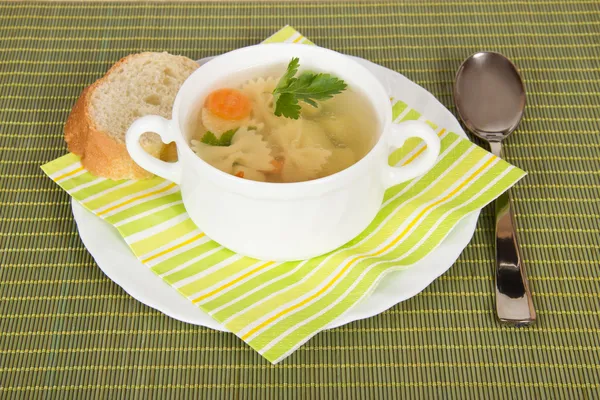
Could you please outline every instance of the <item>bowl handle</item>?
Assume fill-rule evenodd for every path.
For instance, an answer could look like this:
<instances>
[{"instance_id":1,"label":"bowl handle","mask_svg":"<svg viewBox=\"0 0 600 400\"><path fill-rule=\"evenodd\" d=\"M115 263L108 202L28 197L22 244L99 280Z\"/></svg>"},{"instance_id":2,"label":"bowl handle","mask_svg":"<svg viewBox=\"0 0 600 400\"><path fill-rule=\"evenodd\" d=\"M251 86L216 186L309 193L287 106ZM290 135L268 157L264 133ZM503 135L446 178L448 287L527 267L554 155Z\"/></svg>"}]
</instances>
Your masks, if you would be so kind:
<instances>
[{"instance_id":1,"label":"bowl handle","mask_svg":"<svg viewBox=\"0 0 600 400\"><path fill-rule=\"evenodd\" d=\"M156 115L149 115L137 119L129 128L126 135L126 144L129 154L136 163L146 170L156 175L178 184L181 182L181 161L170 163L166 162L153 157L144 150L139 142L140 136L147 132L154 132L161 136L161 140L165 143L169 143L175 141L171 126L171 121Z\"/></svg>"},{"instance_id":2,"label":"bowl handle","mask_svg":"<svg viewBox=\"0 0 600 400\"><path fill-rule=\"evenodd\" d=\"M411 137L418 137L425 141L426 148L422 155L406 165L398 166L386 166L384 170L384 182L387 188L422 175L431 169L435 164L440 151L440 139L432 128L424 122L418 121L406 121L406 122L391 125L391 131L388 135L388 145L394 150L403 146L406 140Z\"/></svg>"}]
</instances>

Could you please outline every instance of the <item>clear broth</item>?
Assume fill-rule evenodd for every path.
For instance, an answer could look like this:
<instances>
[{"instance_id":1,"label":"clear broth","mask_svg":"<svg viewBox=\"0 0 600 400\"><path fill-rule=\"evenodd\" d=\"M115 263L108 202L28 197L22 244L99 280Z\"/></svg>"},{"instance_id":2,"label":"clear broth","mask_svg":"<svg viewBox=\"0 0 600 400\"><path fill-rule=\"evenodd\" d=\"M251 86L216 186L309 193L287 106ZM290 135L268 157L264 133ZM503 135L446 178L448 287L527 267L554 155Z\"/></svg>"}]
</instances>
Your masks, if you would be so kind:
<instances>
[{"instance_id":1,"label":"clear broth","mask_svg":"<svg viewBox=\"0 0 600 400\"><path fill-rule=\"evenodd\" d=\"M330 99L319 102L319 108L300 102L302 108L299 121L275 116L272 109L272 89L285 69L285 65L264 70L259 73L255 70L245 72L225 83L215 85L214 88L231 88L240 90L250 97L253 105L251 119L243 122L235 135L251 132L260 135L269 149L275 164L284 165L280 169L264 170L249 168L246 164L255 166L264 164L257 157L264 153L264 149L257 149L256 154L246 154L237 158L231 154L235 149L213 149L199 142L208 130L213 131L218 138L225 129L219 121L215 124L214 118L203 120L204 99L195 105L186 125L186 133L192 148L199 156L212 165L226 172L243 178L277 183L306 181L331 175L349 167L364 157L373 147L378 139L379 127L377 115L365 95L349 87L344 91ZM262 84L256 83L257 79L242 79L250 75L274 78L257 78L265 80ZM233 121L225 121L224 126L235 129ZM246 153L252 153L252 146L246 146ZM231 146L244 147L233 142ZM208 129L211 124L218 129ZM240 82L233 86L230 82ZM230 164L225 160L235 160Z\"/></svg>"}]
</instances>

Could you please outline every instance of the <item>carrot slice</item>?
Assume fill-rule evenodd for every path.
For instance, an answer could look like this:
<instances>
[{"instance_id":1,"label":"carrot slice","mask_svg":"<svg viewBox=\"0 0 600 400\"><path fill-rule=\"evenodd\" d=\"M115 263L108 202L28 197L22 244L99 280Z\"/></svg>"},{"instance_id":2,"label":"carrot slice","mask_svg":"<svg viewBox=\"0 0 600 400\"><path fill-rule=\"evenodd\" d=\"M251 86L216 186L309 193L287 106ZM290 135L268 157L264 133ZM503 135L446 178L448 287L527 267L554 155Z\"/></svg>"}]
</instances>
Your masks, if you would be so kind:
<instances>
[{"instance_id":1,"label":"carrot slice","mask_svg":"<svg viewBox=\"0 0 600 400\"><path fill-rule=\"evenodd\" d=\"M240 178L244 178L244 171L238 171L235 175L235 176Z\"/></svg>"},{"instance_id":2,"label":"carrot slice","mask_svg":"<svg viewBox=\"0 0 600 400\"><path fill-rule=\"evenodd\" d=\"M211 92L206 99L205 106L211 113L223 119L230 120L241 120L249 116L251 111L252 106L249 98L244 94L238 90L227 88L223 88Z\"/></svg>"},{"instance_id":3,"label":"carrot slice","mask_svg":"<svg viewBox=\"0 0 600 400\"><path fill-rule=\"evenodd\" d=\"M281 172L283 168L284 160L282 159L274 159L269 163L275 168L271 171L269 172L276 174L277 174Z\"/></svg>"}]
</instances>

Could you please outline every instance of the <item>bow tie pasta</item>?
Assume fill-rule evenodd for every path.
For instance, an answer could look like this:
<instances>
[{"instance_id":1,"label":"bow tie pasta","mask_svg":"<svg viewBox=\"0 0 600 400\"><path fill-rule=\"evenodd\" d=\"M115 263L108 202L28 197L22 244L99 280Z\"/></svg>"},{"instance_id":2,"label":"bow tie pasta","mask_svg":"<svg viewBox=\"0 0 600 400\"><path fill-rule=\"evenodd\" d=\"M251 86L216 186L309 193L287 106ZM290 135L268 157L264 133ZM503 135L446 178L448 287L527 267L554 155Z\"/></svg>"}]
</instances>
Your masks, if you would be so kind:
<instances>
[{"instance_id":1,"label":"bow tie pasta","mask_svg":"<svg viewBox=\"0 0 600 400\"><path fill-rule=\"evenodd\" d=\"M271 150L266 142L261 135L246 128L241 128L233 135L230 146L215 146L206 144L196 140L192 140L192 149L204 160L208 163L226 173L234 174L234 167L240 165L258 171L269 171L273 169Z\"/></svg>"},{"instance_id":2,"label":"bow tie pasta","mask_svg":"<svg viewBox=\"0 0 600 400\"><path fill-rule=\"evenodd\" d=\"M285 118L275 116L274 113L273 94L272 93L277 84L277 79L270 77L266 78L259 78L251 80L241 86L241 91L248 96L252 104L252 110L251 114L254 119L265 122L263 123L270 128L272 128L284 124L287 122Z\"/></svg>"},{"instance_id":3,"label":"bow tie pasta","mask_svg":"<svg viewBox=\"0 0 600 400\"><path fill-rule=\"evenodd\" d=\"M327 137L323 130L313 123L309 121L299 121L287 124L275 129L272 133L270 140L273 144L278 158L283 160L281 175L284 182L295 182L304 181L316 178L323 168L334 147Z\"/></svg>"}]
</instances>

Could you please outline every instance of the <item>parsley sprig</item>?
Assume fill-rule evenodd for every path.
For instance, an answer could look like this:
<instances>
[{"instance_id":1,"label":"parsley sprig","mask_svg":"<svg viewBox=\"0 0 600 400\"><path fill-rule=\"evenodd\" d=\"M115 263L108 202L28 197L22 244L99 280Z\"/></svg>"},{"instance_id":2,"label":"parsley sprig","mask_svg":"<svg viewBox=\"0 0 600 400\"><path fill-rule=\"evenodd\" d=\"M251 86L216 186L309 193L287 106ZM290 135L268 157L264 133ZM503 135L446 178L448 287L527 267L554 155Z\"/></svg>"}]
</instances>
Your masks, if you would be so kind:
<instances>
[{"instance_id":1,"label":"parsley sprig","mask_svg":"<svg viewBox=\"0 0 600 400\"><path fill-rule=\"evenodd\" d=\"M318 107L317 100L324 100L329 99L335 95L340 93L347 88L347 84L343 80L326 73L320 73L304 72L295 78L299 68L299 58L293 58L289 63L286 71L273 91L275 106L274 112L276 116L282 116L293 119L299 119L301 107L298 103L302 101L314 107Z\"/></svg>"},{"instance_id":2,"label":"parsley sprig","mask_svg":"<svg viewBox=\"0 0 600 400\"><path fill-rule=\"evenodd\" d=\"M230 146L233 137L237 130L238 129L234 129L224 132L218 139L213 132L207 131L203 136L200 141L205 144L213 146Z\"/></svg>"}]
</instances>

